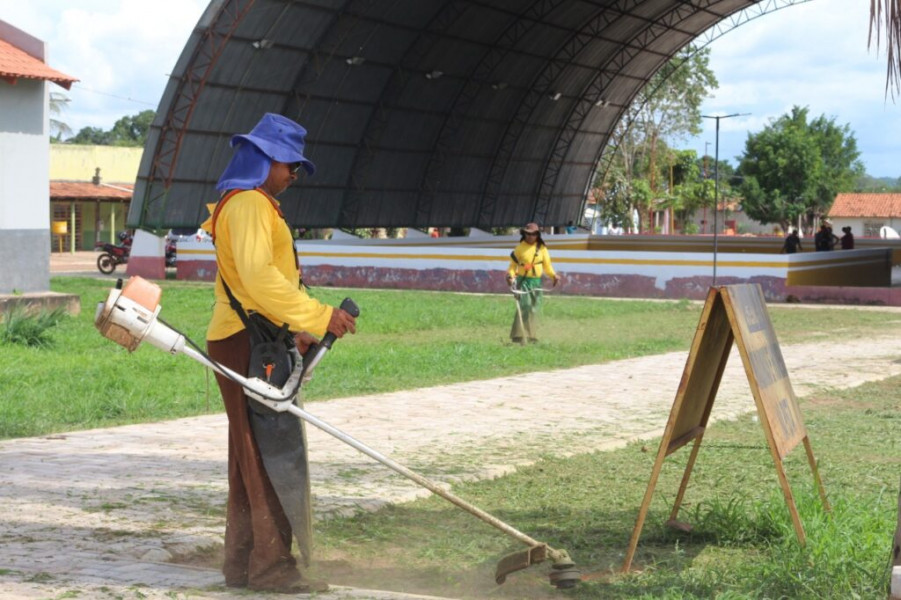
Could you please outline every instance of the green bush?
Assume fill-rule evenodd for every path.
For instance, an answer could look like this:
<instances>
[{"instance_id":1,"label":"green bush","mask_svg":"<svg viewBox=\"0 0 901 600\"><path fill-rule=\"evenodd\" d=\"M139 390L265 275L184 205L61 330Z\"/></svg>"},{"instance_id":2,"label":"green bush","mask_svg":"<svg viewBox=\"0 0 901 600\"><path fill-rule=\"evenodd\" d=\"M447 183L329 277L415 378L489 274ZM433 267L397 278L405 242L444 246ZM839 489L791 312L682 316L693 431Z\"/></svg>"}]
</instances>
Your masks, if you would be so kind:
<instances>
[{"instance_id":1,"label":"green bush","mask_svg":"<svg viewBox=\"0 0 901 600\"><path fill-rule=\"evenodd\" d=\"M19 345L29 347L47 347L52 346L53 341L50 335L50 329L57 325L66 315L65 309L59 308L49 312L44 310L33 314L28 313L24 308L17 306L0 316L0 344L7 345Z\"/></svg>"}]
</instances>

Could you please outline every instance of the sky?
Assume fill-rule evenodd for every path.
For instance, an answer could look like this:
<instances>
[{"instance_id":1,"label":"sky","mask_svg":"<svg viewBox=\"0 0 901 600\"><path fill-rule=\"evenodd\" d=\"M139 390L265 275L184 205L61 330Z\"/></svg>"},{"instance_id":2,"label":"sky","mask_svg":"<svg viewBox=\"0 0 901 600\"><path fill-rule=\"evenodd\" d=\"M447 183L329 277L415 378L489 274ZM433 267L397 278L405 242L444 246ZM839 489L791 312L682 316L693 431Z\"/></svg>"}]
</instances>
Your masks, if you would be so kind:
<instances>
[{"instance_id":1,"label":"sky","mask_svg":"<svg viewBox=\"0 0 901 600\"><path fill-rule=\"evenodd\" d=\"M76 132L85 127L97 127L108 131L120 117L136 114L147 109L156 110L172 70L209 0L0 0L0 19L47 43L45 60L51 67L80 80L68 91L53 84L49 91L63 93L69 99L58 118Z\"/></svg>"},{"instance_id":2,"label":"sky","mask_svg":"<svg viewBox=\"0 0 901 600\"><path fill-rule=\"evenodd\" d=\"M773 120L790 112L793 106L808 107L810 120L823 115L840 126L848 125L855 138L867 173L876 177L901 177L901 107L885 94L886 66L885 48L868 48L869 2L844 0L813 0L767 13L730 30L710 44L710 65L720 84L703 106L702 114L712 116L751 113L745 116L720 119L719 158L737 166L736 157L743 153L748 135L758 133ZM685 145L675 143L676 148L694 148L700 155L716 155L716 119L704 119L705 132Z\"/></svg>"},{"instance_id":3,"label":"sky","mask_svg":"<svg viewBox=\"0 0 901 600\"><path fill-rule=\"evenodd\" d=\"M812 0L766 13L726 32L711 43L711 66L720 84L703 106L703 115L714 116L749 113L745 116L720 119L719 140L716 135L714 119L704 119L704 132L696 138L670 141L675 148L693 148L700 154L717 155L735 165L748 137L795 106L808 107L810 119L822 115L853 131L867 173L877 177L901 177L901 107L885 94L885 52L868 47L869 2L845 0ZM68 92L53 85L51 90L64 93L70 99L59 118L76 132L87 126L109 130L118 118L157 107L171 71L209 1L205 0L0 0L0 18L47 43L49 65L80 80Z\"/></svg>"}]
</instances>

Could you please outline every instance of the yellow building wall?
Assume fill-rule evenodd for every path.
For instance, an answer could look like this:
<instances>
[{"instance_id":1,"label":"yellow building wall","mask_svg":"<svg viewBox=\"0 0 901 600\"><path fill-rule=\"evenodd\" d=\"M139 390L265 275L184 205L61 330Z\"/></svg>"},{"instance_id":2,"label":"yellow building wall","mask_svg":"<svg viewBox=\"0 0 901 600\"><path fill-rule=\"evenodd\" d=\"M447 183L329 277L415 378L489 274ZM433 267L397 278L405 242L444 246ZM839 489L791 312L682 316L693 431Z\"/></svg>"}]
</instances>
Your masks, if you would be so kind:
<instances>
[{"instance_id":1,"label":"yellow building wall","mask_svg":"<svg viewBox=\"0 0 901 600\"><path fill-rule=\"evenodd\" d=\"M90 182L99 167L102 183L134 185L143 151L142 147L129 147L57 144L51 142L49 178L56 181L79 181ZM92 250L97 242L118 243L117 234L123 230L129 202L105 202L83 201L79 202L51 202L51 220L63 220L69 222L69 234L65 235L64 251ZM58 236L52 236L53 252L61 251Z\"/></svg>"},{"instance_id":2,"label":"yellow building wall","mask_svg":"<svg viewBox=\"0 0 901 600\"><path fill-rule=\"evenodd\" d=\"M95 174L97 168L100 168L100 177L104 183L123 183L134 184L143 152L143 147L130 147L58 144L50 144L50 180L91 181Z\"/></svg>"}]
</instances>

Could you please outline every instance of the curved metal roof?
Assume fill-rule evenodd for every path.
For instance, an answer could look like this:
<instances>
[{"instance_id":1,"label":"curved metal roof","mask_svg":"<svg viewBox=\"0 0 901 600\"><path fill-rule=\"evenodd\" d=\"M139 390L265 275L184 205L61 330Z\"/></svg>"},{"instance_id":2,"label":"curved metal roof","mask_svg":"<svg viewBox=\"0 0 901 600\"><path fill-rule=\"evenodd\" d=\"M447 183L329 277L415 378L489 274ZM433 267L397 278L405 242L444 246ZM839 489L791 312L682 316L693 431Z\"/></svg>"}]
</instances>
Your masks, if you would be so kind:
<instances>
[{"instance_id":1,"label":"curved metal roof","mask_svg":"<svg viewBox=\"0 0 901 600\"><path fill-rule=\"evenodd\" d=\"M264 112L280 112L308 128L307 154L319 169L280 197L290 224L306 227L413 227L446 226L490 228L537 221L547 226L577 220L602 150L624 110L648 79L682 47L736 13L759 2L751 0L213 0L184 48L162 99L145 150L128 219L129 226L153 229L196 225L208 215L204 204L217 201L215 182L231 156L230 135L249 131Z\"/></svg>"}]
</instances>

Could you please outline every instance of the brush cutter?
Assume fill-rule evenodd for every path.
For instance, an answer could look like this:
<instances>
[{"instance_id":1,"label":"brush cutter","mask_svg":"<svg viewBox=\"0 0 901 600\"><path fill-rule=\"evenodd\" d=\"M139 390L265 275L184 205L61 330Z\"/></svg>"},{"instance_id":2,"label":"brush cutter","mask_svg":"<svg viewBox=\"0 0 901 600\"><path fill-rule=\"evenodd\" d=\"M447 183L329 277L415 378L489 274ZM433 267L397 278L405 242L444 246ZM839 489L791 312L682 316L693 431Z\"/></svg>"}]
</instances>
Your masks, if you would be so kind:
<instances>
[{"instance_id":1,"label":"brush cutter","mask_svg":"<svg viewBox=\"0 0 901 600\"><path fill-rule=\"evenodd\" d=\"M527 291L518 290L514 281L511 285L511 293L513 294L516 310L516 316L518 328L520 332L525 333L524 319L523 318L521 305L519 296L528 293ZM523 336L520 340L520 344L525 346L526 341Z\"/></svg>"},{"instance_id":2,"label":"brush cutter","mask_svg":"<svg viewBox=\"0 0 901 600\"><path fill-rule=\"evenodd\" d=\"M211 359L193 342L158 318L160 311L161 287L138 277L131 277L123 288L120 279L116 288L111 290L105 303L98 303L94 324L104 336L133 352L144 341L170 354L183 354L240 384L248 396L277 412L289 412L336 438L528 546L525 550L514 553L500 560L496 568L495 582L502 584L508 574L548 560L553 561L549 577L551 584L561 589L574 587L580 579L580 574L566 550L553 548L528 536L486 512L443 489L435 483L416 473L295 405L294 400L303 384L311 379L313 370L334 342L334 335L326 334L318 345L313 356L304 361L295 347L291 349L294 360L294 370L280 389L261 379L245 377ZM346 299L341 307L353 314L359 312L352 300Z\"/></svg>"},{"instance_id":3,"label":"brush cutter","mask_svg":"<svg viewBox=\"0 0 901 600\"><path fill-rule=\"evenodd\" d=\"M519 330L523 335L520 341L520 345L526 345L526 331L520 297L538 292L544 293L553 291L545 288L521 289L517 287L516 280L510 282L510 290L513 295L516 309L516 319Z\"/></svg>"},{"instance_id":4,"label":"brush cutter","mask_svg":"<svg viewBox=\"0 0 901 600\"><path fill-rule=\"evenodd\" d=\"M516 287L515 282L511 287L511 293L513 293L515 297L537 292L547 293L555 291L553 289L543 288L534 288L530 290L522 290Z\"/></svg>"}]
</instances>

